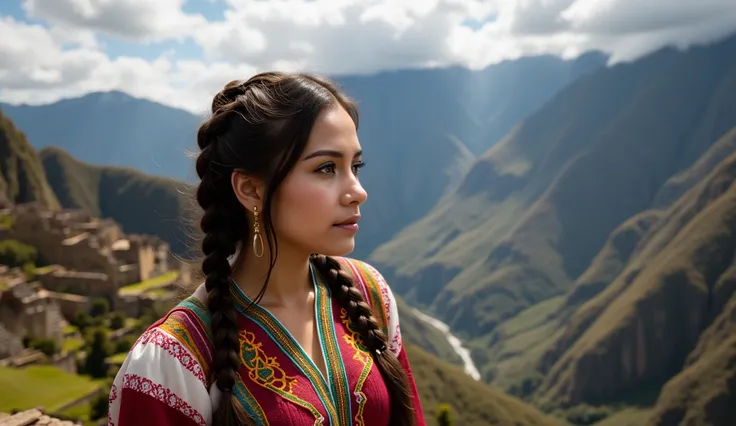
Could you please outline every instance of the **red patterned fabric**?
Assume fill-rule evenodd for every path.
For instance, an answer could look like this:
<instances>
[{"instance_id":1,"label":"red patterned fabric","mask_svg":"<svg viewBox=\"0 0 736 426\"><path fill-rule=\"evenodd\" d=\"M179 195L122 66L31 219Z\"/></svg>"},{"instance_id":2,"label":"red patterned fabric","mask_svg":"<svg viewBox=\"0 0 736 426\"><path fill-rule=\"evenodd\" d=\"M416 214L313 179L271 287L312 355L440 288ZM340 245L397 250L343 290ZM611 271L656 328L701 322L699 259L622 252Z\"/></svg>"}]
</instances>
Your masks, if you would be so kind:
<instances>
[{"instance_id":1,"label":"red patterned fabric","mask_svg":"<svg viewBox=\"0 0 736 426\"><path fill-rule=\"evenodd\" d=\"M347 314L319 275L313 271L315 286L315 314L327 372L326 378L290 334L270 312L256 304L246 311L250 301L235 285L232 294L240 313L238 317L241 367L234 392L238 401L256 425L389 425L390 401L385 381ZM137 341L115 379L110 395L109 426L186 425L211 425L213 411L219 401L220 394L212 382L211 367L213 354L209 324L210 319L200 289L150 328ZM389 349L399 360L409 375L418 426L425 426L421 404L401 339L398 312L390 289L380 274L366 263L343 258L341 262L353 275L389 339Z\"/></svg>"}]
</instances>

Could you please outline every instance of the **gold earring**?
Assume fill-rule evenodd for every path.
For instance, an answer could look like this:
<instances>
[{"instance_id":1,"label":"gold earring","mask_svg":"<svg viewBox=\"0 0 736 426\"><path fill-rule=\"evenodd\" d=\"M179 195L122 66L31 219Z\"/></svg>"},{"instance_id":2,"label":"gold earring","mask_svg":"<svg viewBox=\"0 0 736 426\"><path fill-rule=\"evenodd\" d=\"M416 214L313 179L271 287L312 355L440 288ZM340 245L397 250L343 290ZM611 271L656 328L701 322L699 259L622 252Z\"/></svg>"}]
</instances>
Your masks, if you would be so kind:
<instances>
[{"instance_id":1,"label":"gold earring","mask_svg":"<svg viewBox=\"0 0 736 426\"><path fill-rule=\"evenodd\" d=\"M258 218L258 208L254 206L254 224L253 251L256 257L261 258L264 253L264 246L263 239L260 233L260 230Z\"/></svg>"}]
</instances>

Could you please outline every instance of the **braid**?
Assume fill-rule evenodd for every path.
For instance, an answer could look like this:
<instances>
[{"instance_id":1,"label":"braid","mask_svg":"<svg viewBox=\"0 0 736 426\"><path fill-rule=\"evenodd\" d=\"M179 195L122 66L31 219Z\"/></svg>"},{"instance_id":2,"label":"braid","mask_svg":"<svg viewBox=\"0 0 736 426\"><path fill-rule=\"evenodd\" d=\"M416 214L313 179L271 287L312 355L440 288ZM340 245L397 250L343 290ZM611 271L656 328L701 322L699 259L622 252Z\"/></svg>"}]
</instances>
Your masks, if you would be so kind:
<instances>
[{"instance_id":1,"label":"braid","mask_svg":"<svg viewBox=\"0 0 736 426\"><path fill-rule=\"evenodd\" d=\"M336 259L322 255L313 255L314 265L329 285L332 293L336 295L340 303L346 310L351 321L356 327L364 344L372 355L383 377L388 389L392 406L390 420L390 425L401 425L412 426L416 424L414 409L412 405L408 377L396 356L388 350L387 337L381 328L370 307L363 297L359 289L355 287L352 275L344 270Z\"/></svg>"},{"instance_id":2,"label":"braid","mask_svg":"<svg viewBox=\"0 0 736 426\"><path fill-rule=\"evenodd\" d=\"M211 106L211 113L216 114L225 105L235 103L238 97L245 93L246 83L239 80L233 80L226 84L222 90L214 96Z\"/></svg>"},{"instance_id":3,"label":"braid","mask_svg":"<svg viewBox=\"0 0 736 426\"><path fill-rule=\"evenodd\" d=\"M220 426L237 426L254 423L235 399L233 391L240 366L240 347L236 311L232 295L232 269L228 257L236 252L237 244L249 238L248 213L235 194L231 179L236 171L258 178L266 185L263 201L263 222L271 259L268 273L259 297L263 294L276 261L278 243L271 218L271 202L277 190L287 177L307 145L312 128L323 110L337 104L350 113L357 127L357 106L327 80L296 74L268 72L258 74L245 81L232 80L212 99L211 118L200 126L196 137L200 152L196 162L196 171L201 180L195 196L204 214L199 224L204 235L201 247L204 255L202 266L208 297L214 352L211 378L224 394L213 414L213 424ZM315 264L358 328L362 340L369 349L386 383L392 404L391 424L414 426L415 421L407 375L395 355L387 349L387 338L349 273L344 272L336 260L325 256L316 256Z\"/></svg>"},{"instance_id":4,"label":"braid","mask_svg":"<svg viewBox=\"0 0 736 426\"><path fill-rule=\"evenodd\" d=\"M223 131L228 124L224 117L228 115L217 114L201 126L198 133L198 143L202 151L196 162L196 168L201 181L196 194L197 200L204 212L199 225L205 237L202 242L202 251L205 257L202 263L202 271L205 276L205 286L208 293L208 308L210 312L214 351L213 368L213 377L217 386L223 393L218 407L213 416L213 424L218 425L230 426L247 424L248 416L234 400L233 388L237 379L237 372L240 366L240 347L234 302L230 291L231 269L228 257L236 252L237 242L245 235L244 210L232 194L221 194L216 181L221 177L213 170L216 166L213 144L216 139L213 135L216 131Z\"/></svg>"}]
</instances>

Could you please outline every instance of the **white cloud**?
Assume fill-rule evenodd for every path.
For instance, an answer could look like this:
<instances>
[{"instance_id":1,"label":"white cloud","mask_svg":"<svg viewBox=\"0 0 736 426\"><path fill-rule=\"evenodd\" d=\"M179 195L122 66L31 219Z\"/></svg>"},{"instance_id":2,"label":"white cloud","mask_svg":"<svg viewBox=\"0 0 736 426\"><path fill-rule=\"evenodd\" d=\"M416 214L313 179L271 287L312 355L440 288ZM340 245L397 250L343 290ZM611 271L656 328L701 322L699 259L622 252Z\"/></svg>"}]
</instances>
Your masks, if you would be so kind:
<instances>
[{"instance_id":1,"label":"white cloud","mask_svg":"<svg viewBox=\"0 0 736 426\"><path fill-rule=\"evenodd\" d=\"M206 18L198 14L187 14L182 11L183 0L24 0L23 7L29 17L44 20L54 26L65 28L74 28L104 32L134 40L145 41L152 41L168 38L177 38L187 36L192 30L207 24Z\"/></svg>"},{"instance_id":2,"label":"white cloud","mask_svg":"<svg viewBox=\"0 0 736 426\"><path fill-rule=\"evenodd\" d=\"M46 103L65 97L76 96L93 91L122 90L132 95L195 111L206 107L214 93L227 81L235 76L246 76L256 72L253 66L221 63L205 64L201 61L175 60L164 55L152 61L126 56L111 59L105 54L95 48L86 47L64 48L63 42L53 37L52 32L41 26L18 22L9 17L0 18L0 33L14 36L0 38L0 96L2 100L11 102Z\"/></svg>"},{"instance_id":3,"label":"white cloud","mask_svg":"<svg viewBox=\"0 0 736 426\"><path fill-rule=\"evenodd\" d=\"M184 13L182 0L22 0L28 16L46 23L43 27L0 16L0 100L42 102L95 90L116 89L192 110L206 108L210 96L230 79L246 77L262 69L303 70L330 74L372 72L388 69L458 64L477 69L499 61L531 54L553 53L570 58L593 48L609 52L615 61L634 59L666 45L686 46L692 43L707 42L736 30L736 9L730 0L515 0L218 0L228 7L221 21L207 22L201 14ZM178 60L175 51L150 60L129 56L110 58L95 36L101 34L153 45L164 40L189 38L203 49L201 59ZM477 23L473 27L462 25L468 21Z\"/></svg>"}]
</instances>

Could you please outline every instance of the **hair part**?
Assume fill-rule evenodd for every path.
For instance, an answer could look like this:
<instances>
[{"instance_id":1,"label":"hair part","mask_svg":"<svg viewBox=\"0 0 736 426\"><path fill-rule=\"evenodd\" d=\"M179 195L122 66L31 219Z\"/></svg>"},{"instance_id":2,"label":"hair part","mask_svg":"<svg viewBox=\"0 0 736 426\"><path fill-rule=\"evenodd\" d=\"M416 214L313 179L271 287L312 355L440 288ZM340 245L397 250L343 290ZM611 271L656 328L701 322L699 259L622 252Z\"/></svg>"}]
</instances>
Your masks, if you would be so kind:
<instances>
[{"instance_id":1,"label":"hair part","mask_svg":"<svg viewBox=\"0 0 736 426\"><path fill-rule=\"evenodd\" d=\"M197 136L200 151L195 165L200 181L195 197L203 213L199 226L204 234L201 246L204 257L202 269L208 294L214 350L214 359L211 379L224 394L213 416L213 423L219 426L235 426L249 423L248 416L236 401L233 392L240 366L240 345L236 311L231 292L231 268L228 258L236 252L237 244L249 241L252 223L248 213L238 200L233 190L230 177L237 170L258 178L267 184L259 214L269 254L269 268L264 284L254 302L258 302L265 291L278 255L278 245L271 215L272 198L303 152L317 117L326 108L339 105L350 114L357 128L359 119L357 106L329 80L311 75L267 72L258 74L246 81L230 81L213 99L211 107L212 116L200 126ZM342 270L338 260L322 255L312 255L311 260L349 315L385 380L391 399L391 424L415 425L407 375L396 356L387 350L387 340L369 306L355 286L351 275Z\"/></svg>"}]
</instances>

